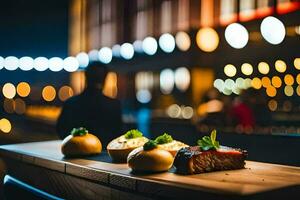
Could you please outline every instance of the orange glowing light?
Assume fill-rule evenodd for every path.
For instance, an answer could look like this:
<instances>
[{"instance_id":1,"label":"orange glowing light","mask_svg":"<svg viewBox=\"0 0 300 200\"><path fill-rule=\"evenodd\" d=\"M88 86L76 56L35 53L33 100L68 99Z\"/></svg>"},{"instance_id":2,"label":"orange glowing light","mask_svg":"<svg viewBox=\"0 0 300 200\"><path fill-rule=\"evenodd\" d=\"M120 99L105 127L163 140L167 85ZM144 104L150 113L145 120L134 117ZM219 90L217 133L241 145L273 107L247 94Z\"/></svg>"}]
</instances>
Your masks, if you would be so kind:
<instances>
[{"instance_id":1,"label":"orange glowing light","mask_svg":"<svg viewBox=\"0 0 300 200\"><path fill-rule=\"evenodd\" d=\"M287 74L286 76L285 74L284 81L286 85L293 85L294 83L294 78L291 74Z\"/></svg>"},{"instance_id":2,"label":"orange glowing light","mask_svg":"<svg viewBox=\"0 0 300 200\"><path fill-rule=\"evenodd\" d=\"M71 87L67 86L64 86L60 88L58 94L59 99L62 101L64 101L73 96L73 91Z\"/></svg>"},{"instance_id":3,"label":"orange glowing light","mask_svg":"<svg viewBox=\"0 0 300 200\"><path fill-rule=\"evenodd\" d=\"M25 82L22 82L18 84L17 87L17 92L19 96L23 97L27 97L29 94L31 89L29 84Z\"/></svg>"},{"instance_id":4,"label":"orange glowing light","mask_svg":"<svg viewBox=\"0 0 300 200\"><path fill-rule=\"evenodd\" d=\"M49 85L49 86L44 87L42 91L42 96L44 100L49 102L54 100L56 96L56 91L54 87Z\"/></svg>"},{"instance_id":5,"label":"orange glowing light","mask_svg":"<svg viewBox=\"0 0 300 200\"><path fill-rule=\"evenodd\" d=\"M282 84L282 82L280 78L281 77L275 76L272 78L272 85L276 88L280 88Z\"/></svg>"},{"instance_id":6,"label":"orange glowing light","mask_svg":"<svg viewBox=\"0 0 300 200\"><path fill-rule=\"evenodd\" d=\"M271 85L271 82L269 78L267 77L263 77L262 79L262 83L263 87L267 88L267 87Z\"/></svg>"},{"instance_id":7,"label":"orange glowing light","mask_svg":"<svg viewBox=\"0 0 300 200\"><path fill-rule=\"evenodd\" d=\"M277 93L276 88L272 86L268 86L270 87L267 87L266 92L269 97L275 97Z\"/></svg>"}]
</instances>

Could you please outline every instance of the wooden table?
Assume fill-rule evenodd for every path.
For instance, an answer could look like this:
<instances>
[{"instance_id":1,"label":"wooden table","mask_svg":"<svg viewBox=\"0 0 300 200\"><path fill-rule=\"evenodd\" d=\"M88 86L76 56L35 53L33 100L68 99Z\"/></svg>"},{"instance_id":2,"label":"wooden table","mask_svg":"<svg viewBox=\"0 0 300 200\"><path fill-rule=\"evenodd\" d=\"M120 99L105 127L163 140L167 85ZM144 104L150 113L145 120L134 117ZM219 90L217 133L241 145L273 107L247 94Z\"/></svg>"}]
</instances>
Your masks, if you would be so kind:
<instances>
[{"instance_id":1,"label":"wooden table","mask_svg":"<svg viewBox=\"0 0 300 200\"><path fill-rule=\"evenodd\" d=\"M248 161L247 160L246 169L216 172L194 175L183 176L169 172L156 174L138 175L133 174L126 164L115 164L111 162L108 156L105 152L97 156L84 158L68 159L64 159L60 151L61 140L51 141L0 146L0 156L4 159L7 166L7 174L11 175L21 180L45 191L63 198L72 199L180 199L196 197L203 199L272 199L291 197L300 197L300 167L295 167Z\"/></svg>"}]
</instances>

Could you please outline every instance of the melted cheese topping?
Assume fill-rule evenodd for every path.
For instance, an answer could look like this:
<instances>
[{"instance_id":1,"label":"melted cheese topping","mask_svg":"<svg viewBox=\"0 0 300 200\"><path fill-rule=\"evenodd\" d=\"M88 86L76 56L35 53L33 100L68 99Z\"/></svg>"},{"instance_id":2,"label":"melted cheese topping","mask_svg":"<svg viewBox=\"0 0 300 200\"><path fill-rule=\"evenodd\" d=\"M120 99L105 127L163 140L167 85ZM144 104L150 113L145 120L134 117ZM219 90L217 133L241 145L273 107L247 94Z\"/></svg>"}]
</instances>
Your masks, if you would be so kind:
<instances>
[{"instance_id":1,"label":"melted cheese topping","mask_svg":"<svg viewBox=\"0 0 300 200\"><path fill-rule=\"evenodd\" d=\"M119 149L123 149L136 148L144 145L148 140L146 137L139 137L131 139L126 139L124 135L121 136L113 140L108 144L107 149L114 149L118 150Z\"/></svg>"},{"instance_id":2,"label":"melted cheese topping","mask_svg":"<svg viewBox=\"0 0 300 200\"><path fill-rule=\"evenodd\" d=\"M177 151L182 148L184 147L188 147L189 146L179 141L173 140L174 141L164 144L157 145L160 147L168 151Z\"/></svg>"}]
</instances>

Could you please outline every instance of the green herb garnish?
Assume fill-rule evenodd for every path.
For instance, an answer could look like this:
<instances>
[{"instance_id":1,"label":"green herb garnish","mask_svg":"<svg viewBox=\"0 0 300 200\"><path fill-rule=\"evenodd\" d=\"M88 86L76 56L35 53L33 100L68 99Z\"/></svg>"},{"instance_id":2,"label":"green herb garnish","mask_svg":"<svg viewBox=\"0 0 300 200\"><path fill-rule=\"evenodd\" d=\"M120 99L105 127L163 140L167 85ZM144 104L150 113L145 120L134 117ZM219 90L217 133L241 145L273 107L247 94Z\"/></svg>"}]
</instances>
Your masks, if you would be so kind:
<instances>
[{"instance_id":1,"label":"green herb garnish","mask_svg":"<svg viewBox=\"0 0 300 200\"><path fill-rule=\"evenodd\" d=\"M156 143L159 144L163 144L172 142L173 140L172 136L166 133L165 133L162 135L158 136L155 140Z\"/></svg>"},{"instance_id":2,"label":"green herb garnish","mask_svg":"<svg viewBox=\"0 0 300 200\"><path fill-rule=\"evenodd\" d=\"M143 149L146 151L151 150L157 147L157 142L153 140L150 140L144 144Z\"/></svg>"},{"instance_id":3,"label":"green herb garnish","mask_svg":"<svg viewBox=\"0 0 300 200\"><path fill-rule=\"evenodd\" d=\"M140 131L136 129L132 129L132 130L127 131L124 135L126 139L131 139L139 137L142 137L143 135Z\"/></svg>"},{"instance_id":4,"label":"green herb garnish","mask_svg":"<svg viewBox=\"0 0 300 200\"><path fill-rule=\"evenodd\" d=\"M217 141L216 140L216 130L213 130L211 133L210 138L209 136L205 136L201 139L197 141L198 144L202 150L206 151L211 149L215 150L220 148L219 142Z\"/></svg>"},{"instance_id":5,"label":"green herb garnish","mask_svg":"<svg viewBox=\"0 0 300 200\"><path fill-rule=\"evenodd\" d=\"M88 132L89 131L85 128L81 127L77 128L73 128L71 132L71 135L76 136L82 136L87 134Z\"/></svg>"}]
</instances>

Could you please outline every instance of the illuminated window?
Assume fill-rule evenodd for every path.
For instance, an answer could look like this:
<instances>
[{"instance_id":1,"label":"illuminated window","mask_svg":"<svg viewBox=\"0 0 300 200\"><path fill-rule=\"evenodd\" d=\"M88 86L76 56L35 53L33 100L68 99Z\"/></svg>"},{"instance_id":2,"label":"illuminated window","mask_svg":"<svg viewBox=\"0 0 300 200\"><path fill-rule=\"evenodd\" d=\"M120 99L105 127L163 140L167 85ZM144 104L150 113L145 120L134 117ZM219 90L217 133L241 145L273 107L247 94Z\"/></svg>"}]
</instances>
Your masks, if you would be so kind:
<instances>
[{"instance_id":1,"label":"illuminated window","mask_svg":"<svg viewBox=\"0 0 300 200\"><path fill-rule=\"evenodd\" d=\"M247 21L252 19L255 18L255 0L240 0L240 11L239 16L240 14L240 20L243 21Z\"/></svg>"},{"instance_id":2,"label":"illuminated window","mask_svg":"<svg viewBox=\"0 0 300 200\"><path fill-rule=\"evenodd\" d=\"M172 1L170 0L163 0L161 6L161 18L160 16L161 21L160 26L161 24L161 33L171 32L172 30Z\"/></svg>"},{"instance_id":3,"label":"illuminated window","mask_svg":"<svg viewBox=\"0 0 300 200\"><path fill-rule=\"evenodd\" d=\"M270 4L271 0L257 0L257 6L256 15L259 17L264 17L272 14L272 8Z\"/></svg>"},{"instance_id":4,"label":"illuminated window","mask_svg":"<svg viewBox=\"0 0 300 200\"><path fill-rule=\"evenodd\" d=\"M237 16L236 14L236 10L237 0L221 0L221 2L220 7L221 5L220 23L221 25L225 25L230 23L236 20Z\"/></svg>"},{"instance_id":5,"label":"illuminated window","mask_svg":"<svg viewBox=\"0 0 300 200\"><path fill-rule=\"evenodd\" d=\"M189 0L178 0L178 15L177 24L178 30L187 30L189 27Z\"/></svg>"}]
</instances>

